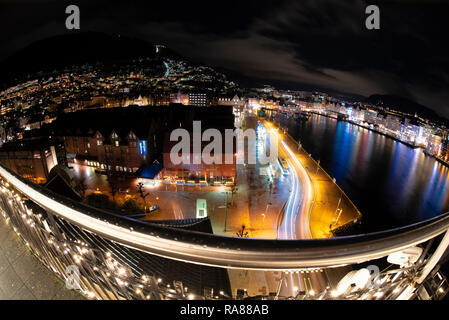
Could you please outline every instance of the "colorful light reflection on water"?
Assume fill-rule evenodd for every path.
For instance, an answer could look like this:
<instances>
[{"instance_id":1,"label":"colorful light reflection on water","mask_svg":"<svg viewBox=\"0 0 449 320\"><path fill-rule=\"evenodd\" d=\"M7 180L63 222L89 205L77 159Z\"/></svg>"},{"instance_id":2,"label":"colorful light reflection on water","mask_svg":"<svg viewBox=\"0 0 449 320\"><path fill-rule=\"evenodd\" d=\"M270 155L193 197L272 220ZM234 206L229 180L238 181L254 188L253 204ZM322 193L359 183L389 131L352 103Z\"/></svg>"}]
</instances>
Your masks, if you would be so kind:
<instances>
[{"instance_id":1,"label":"colorful light reflection on water","mask_svg":"<svg viewBox=\"0 0 449 320\"><path fill-rule=\"evenodd\" d=\"M316 159L320 160L322 165L337 182L354 202L363 214L363 231L367 232L384 230L424 220L445 212L449 211L449 168L423 153L421 149L415 149L382 135L349 123L322 116L314 115L307 121L283 120L291 135L300 140L305 149Z\"/></svg>"}]
</instances>

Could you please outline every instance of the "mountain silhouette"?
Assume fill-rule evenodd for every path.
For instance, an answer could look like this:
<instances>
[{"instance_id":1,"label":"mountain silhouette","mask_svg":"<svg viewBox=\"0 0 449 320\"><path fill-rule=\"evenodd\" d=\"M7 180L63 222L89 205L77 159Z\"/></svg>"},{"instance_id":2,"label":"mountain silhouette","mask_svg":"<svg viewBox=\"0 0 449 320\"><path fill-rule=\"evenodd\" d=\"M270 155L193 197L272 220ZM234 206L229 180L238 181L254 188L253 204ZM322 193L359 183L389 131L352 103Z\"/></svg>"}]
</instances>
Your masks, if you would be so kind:
<instances>
[{"instance_id":1,"label":"mountain silhouette","mask_svg":"<svg viewBox=\"0 0 449 320\"><path fill-rule=\"evenodd\" d=\"M80 66L84 64L93 64L100 63L104 65L127 63L135 59L141 59L145 58L154 59L161 57L175 58L180 59L181 57L169 49L163 47L157 54L155 44L142 40L119 35L116 34L112 35L96 32L80 32L51 37L34 43L22 49L6 59L0 65L1 70L0 81L4 86L13 85L27 79L29 75L33 77L37 74L44 75L55 70L60 70L74 66Z\"/></svg>"},{"instance_id":2,"label":"mountain silhouette","mask_svg":"<svg viewBox=\"0 0 449 320\"><path fill-rule=\"evenodd\" d=\"M370 104L380 106L405 113L413 115L417 114L420 117L436 121L446 121L448 120L441 117L434 111L425 106L405 98L393 95L384 95L376 94L370 96L363 101Z\"/></svg>"}]
</instances>

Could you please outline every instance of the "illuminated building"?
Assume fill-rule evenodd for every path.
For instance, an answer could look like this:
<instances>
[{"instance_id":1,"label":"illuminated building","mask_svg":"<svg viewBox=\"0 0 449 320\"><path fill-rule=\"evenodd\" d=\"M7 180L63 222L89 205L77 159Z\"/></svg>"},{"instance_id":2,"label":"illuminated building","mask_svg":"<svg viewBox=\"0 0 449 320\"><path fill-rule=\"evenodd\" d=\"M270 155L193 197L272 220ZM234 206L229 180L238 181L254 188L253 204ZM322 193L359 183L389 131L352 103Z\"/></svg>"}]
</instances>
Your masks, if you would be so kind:
<instances>
[{"instance_id":1,"label":"illuminated building","mask_svg":"<svg viewBox=\"0 0 449 320\"><path fill-rule=\"evenodd\" d=\"M208 105L207 94L205 93L189 93L188 95L189 101L189 105L196 106L203 106L203 107Z\"/></svg>"},{"instance_id":2,"label":"illuminated building","mask_svg":"<svg viewBox=\"0 0 449 320\"><path fill-rule=\"evenodd\" d=\"M64 145L57 140L41 139L30 139L28 140L20 140L4 144L0 149L0 163L25 178L35 183L41 184L46 182L52 168L59 164L66 164Z\"/></svg>"},{"instance_id":3,"label":"illuminated building","mask_svg":"<svg viewBox=\"0 0 449 320\"><path fill-rule=\"evenodd\" d=\"M208 164L203 161L201 153L194 153L194 139L192 122L184 120L179 122L178 128L183 128L190 134L190 151L182 155L190 160L179 164L174 164L171 158L172 148L180 141L170 141L170 136L169 132L165 132L163 147L163 159L164 175L176 179L185 180L183 179L194 180L205 180L209 182L220 181L234 181L236 174L236 153L235 155L236 143L232 144L234 148L231 152L232 163L226 163L226 158L225 138L222 139L222 147L221 154L216 155L221 158L221 163L216 163ZM205 130L213 128L219 131L222 137L225 137L225 130L229 129L233 130L235 117L232 112L232 107L220 106L203 109L199 107L194 119L201 121L201 136ZM202 141L200 145L202 153L204 148L211 141Z\"/></svg>"},{"instance_id":4,"label":"illuminated building","mask_svg":"<svg viewBox=\"0 0 449 320\"><path fill-rule=\"evenodd\" d=\"M375 124L376 122L377 116L377 112L372 110L363 110L364 120L364 121L369 123L371 124Z\"/></svg>"},{"instance_id":5,"label":"illuminated building","mask_svg":"<svg viewBox=\"0 0 449 320\"><path fill-rule=\"evenodd\" d=\"M401 118L388 114L385 119L385 127L390 130L393 131L397 132L400 131L401 127Z\"/></svg>"},{"instance_id":6,"label":"illuminated building","mask_svg":"<svg viewBox=\"0 0 449 320\"><path fill-rule=\"evenodd\" d=\"M433 135L429 135L427 143L426 150L430 155L437 156L440 154L441 148L441 143L442 139L440 136L431 134Z\"/></svg>"},{"instance_id":7,"label":"illuminated building","mask_svg":"<svg viewBox=\"0 0 449 320\"><path fill-rule=\"evenodd\" d=\"M174 104L167 107L151 107L143 108L138 106L123 108L97 109L65 114L61 115L56 121L43 127L40 135L58 137L64 141L68 160L77 164L91 166L101 170L105 170L128 174L134 174L141 168L152 163L156 160L163 163L167 171L174 175L181 176L188 176L192 174L201 178L205 176L209 178L216 177L235 177L235 164L202 167L189 166L182 168L172 166L169 154L173 144L169 140L171 132L178 127L191 131L193 120L200 120L204 129L215 128L221 130L234 128L234 117L231 107L220 106L205 108L192 107Z\"/></svg>"}]
</instances>

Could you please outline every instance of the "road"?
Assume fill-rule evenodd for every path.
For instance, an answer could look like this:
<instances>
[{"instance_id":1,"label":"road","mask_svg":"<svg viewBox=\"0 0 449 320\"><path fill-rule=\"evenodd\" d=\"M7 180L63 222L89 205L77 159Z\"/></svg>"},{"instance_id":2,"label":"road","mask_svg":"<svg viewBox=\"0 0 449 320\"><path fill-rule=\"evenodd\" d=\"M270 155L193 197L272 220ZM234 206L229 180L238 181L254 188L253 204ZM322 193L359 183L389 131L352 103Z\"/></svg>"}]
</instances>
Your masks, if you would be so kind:
<instances>
[{"instance_id":1,"label":"road","mask_svg":"<svg viewBox=\"0 0 449 320\"><path fill-rule=\"evenodd\" d=\"M311 239L312 235L310 228L310 214L314 202L315 192L311 178L292 150L290 146L286 143L284 135L280 133L269 123L265 121L264 125L270 135L271 142L279 141L279 156L283 158L288 162L291 181L290 195L285 206L282 222L278 230L278 239Z\"/></svg>"},{"instance_id":2,"label":"road","mask_svg":"<svg viewBox=\"0 0 449 320\"><path fill-rule=\"evenodd\" d=\"M279 141L279 157L284 158L287 162L289 166L289 173L291 181L290 195L285 206L283 218L278 230L277 235L279 239L312 239L313 237L311 232L310 219L311 212L315 201L315 192L313 183L307 171L298 159L298 157L289 145L288 140L282 133L269 122L264 122L264 125L270 137L271 143ZM307 270L295 272L285 272L282 276L283 281L279 293L282 296L291 296L295 297L298 293L311 297L325 290L328 282L322 269L316 270Z\"/></svg>"}]
</instances>

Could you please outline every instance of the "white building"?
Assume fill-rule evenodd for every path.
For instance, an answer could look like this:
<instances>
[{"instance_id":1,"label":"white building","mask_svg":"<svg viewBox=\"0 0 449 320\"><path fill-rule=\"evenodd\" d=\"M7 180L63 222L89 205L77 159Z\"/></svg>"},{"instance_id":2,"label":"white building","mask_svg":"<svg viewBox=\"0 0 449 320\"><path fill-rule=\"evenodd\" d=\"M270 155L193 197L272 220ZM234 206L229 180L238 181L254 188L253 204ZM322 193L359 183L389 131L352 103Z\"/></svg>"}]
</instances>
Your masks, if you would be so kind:
<instances>
[{"instance_id":1,"label":"white building","mask_svg":"<svg viewBox=\"0 0 449 320\"><path fill-rule=\"evenodd\" d=\"M385 127L390 130L392 131L399 132L401 128L401 118L391 115L387 115L386 119L385 120Z\"/></svg>"},{"instance_id":2,"label":"white building","mask_svg":"<svg viewBox=\"0 0 449 320\"><path fill-rule=\"evenodd\" d=\"M207 94L205 93L189 93L188 95L189 101L189 105L196 106L207 106Z\"/></svg>"}]
</instances>

